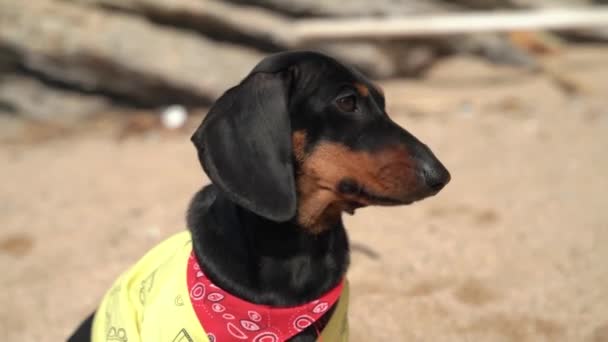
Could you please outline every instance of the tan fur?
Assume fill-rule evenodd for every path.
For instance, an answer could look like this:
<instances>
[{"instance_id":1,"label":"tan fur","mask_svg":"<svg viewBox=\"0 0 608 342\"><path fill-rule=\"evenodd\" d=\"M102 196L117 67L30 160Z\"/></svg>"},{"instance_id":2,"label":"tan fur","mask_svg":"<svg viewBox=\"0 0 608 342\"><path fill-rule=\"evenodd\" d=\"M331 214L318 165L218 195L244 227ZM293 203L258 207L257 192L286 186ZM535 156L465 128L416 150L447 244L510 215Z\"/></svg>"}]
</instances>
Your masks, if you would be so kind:
<instances>
[{"instance_id":1,"label":"tan fur","mask_svg":"<svg viewBox=\"0 0 608 342\"><path fill-rule=\"evenodd\" d=\"M319 233L339 220L341 214L348 206L348 202L355 202L367 205L371 204L368 199L352 194L347 195L339 193L337 189L339 182L346 178L352 179L370 191L381 196L397 198L408 188L414 186L415 180L412 163L406 151L401 148L389 148L377 153L357 152L337 143L325 142L319 145L307 156L305 155L306 135L304 131L295 131L292 137L295 158L298 163L299 172L296 179L298 191L298 222L312 232Z\"/></svg>"},{"instance_id":2,"label":"tan fur","mask_svg":"<svg viewBox=\"0 0 608 342\"><path fill-rule=\"evenodd\" d=\"M369 88L365 85L361 83L356 82L355 81L354 86L359 94L364 97L365 97L369 96Z\"/></svg>"},{"instance_id":3,"label":"tan fur","mask_svg":"<svg viewBox=\"0 0 608 342\"><path fill-rule=\"evenodd\" d=\"M305 131L295 131L292 135L292 145L294 156L295 158L297 163L300 164L304 161L305 153L304 148L305 150L306 140L306 135Z\"/></svg>"},{"instance_id":4,"label":"tan fur","mask_svg":"<svg viewBox=\"0 0 608 342\"><path fill-rule=\"evenodd\" d=\"M380 86L377 84L372 83L372 85L376 90L379 93L384 97L385 96L384 89Z\"/></svg>"}]
</instances>

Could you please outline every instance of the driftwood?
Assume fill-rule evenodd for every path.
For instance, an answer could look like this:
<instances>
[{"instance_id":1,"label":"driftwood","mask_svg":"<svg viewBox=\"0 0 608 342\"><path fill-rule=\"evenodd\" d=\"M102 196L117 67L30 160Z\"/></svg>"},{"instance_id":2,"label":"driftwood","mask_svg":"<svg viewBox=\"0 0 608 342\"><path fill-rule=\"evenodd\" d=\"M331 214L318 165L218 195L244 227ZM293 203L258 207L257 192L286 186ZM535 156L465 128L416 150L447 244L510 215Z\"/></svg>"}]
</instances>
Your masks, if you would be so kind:
<instances>
[{"instance_id":1,"label":"driftwood","mask_svg":"<svg viewBox=\"0 0 608 342\"><path fill-rule=\"evenodd\" d=\"M608 26L608 6L595 6L597 7L562 9L548 9L528 11L509 11L419 15L408 17L380 18L328 19L311 19L298 21L294 26L293 31L297 42L323 40L350 39L371 39L376 38L391 39L453 35L503 31L534 30L559 30L604 27Z\"/></svg>"},{"instance_id":2,"label":"driftwood","mask_svg":"<svg viewBox=\"0 0 608 342\"><path fill-rule=\"evenodd\" d=\"M380 16L411 15L415 14L447 12L453 10L465 7L460 4L455 5L451 3L464 2L468 0L364 0L350 0L346 1L342 0L228 0L229 2L261 8L269 9L276 13L280 13L286 16L298 19L316 17L330 18L345 17ZM496 0L476 0L487 2ZM503 2L512 0L497 0ZM515 0L518 1L530 1L528 0Z\"/></svg>"},{"instance_id":3,"label":"driftwood","mask_svg":"<svg viewBox=\"0 0 608 342\"><path fill-rule=\"evenodd\" d=\"M73 3L89 5L117 11L135 14L148 18L152 21L175 27L190 29L212 38L254 48L268 53L290 49L309 49L322 51L358 68L370 76L381 78L399 75L416 75L425 70L436 58L434 48L427 43L423 44L417 43L395 45L372 41L344 42L337 41L305 44L298 44L292 30L294 20L279 13L259 7L242 6L215 0L66 0Z\"/></svg>"},{"instance_id":4,"label":"driftwood","mask_svg":"<svg viewBox=\"0 0 608 342\"><path fill-rule=\"evenodd\" d=\"M254 48L268 53L288 49L309 49L322 51L358 68L370 76L380 78L400 76L419 76L431 66L439 57L447 52L457 53L462 52L480 55L495 62L529 66L529 59L525 54L515 48L502 36L489 34L471 37L443 38L389 42L377 40L300 42L293 29L298 21L285 16L279 12L261 7L241 6L226 1L206 0L65 0L77 4L84 4L143 16L155 22L178 28L193 30L211 38ZM386 2L369 3L365 6L356 6L349 4L346 14L353 14L352 9L368 8L386 11L397 6L397 13L407 13L421 11L434 13L441 10L441 6L427 2L406 1L398 4ZM301 1L301 8L316 8L326 14L332 13L332 9L344 8L343 4L334 8L331 3L321 2L317 3ZM258 4L254 1L246 4Z\"/></svg>"},{"instance_id":5,"label":"driftwood","mask_svg":"<svg viewBox=\"0 0 608 342\"><path fill-rule=\"evenodd\" d=\"M371 77L420 76L442 56L455 53L470 53L497 62L538 68L536 61L523 48L509 40L508 36L491 32L475 34L441 36L435 23L443 25L443 20L427 22L425 18L447 18L439 15L451 8L466 9L460 3L477 0L459 0L458 5L445 5L442 1L395 0L378 0L363 6L350 2L315 0L294 0L300 5L274 0L30 0L24 1L0 0L0 68L16 75L0 86L0 109L26 112L35 117L53 117L51 113L27 102L28 98L58 99L47 106L66 118L80 109L83 114L111 105L158 107L176 103L188 106L207 105L239 80L267 53L288 49L310 49L323 51L357 67ZM402 23L387 31L385 25L393 25L397 19L367 19L363 21L348 19L315 20L289 17L307 14L324 17L369 14L413 15L406 20L410 31L403 33ZM429 28L434 36L420 39L418 35ZM374 38L353 40L353 31L357 38L368 37ZM467 21L466 29L471 31L473 26ZM419 27L417 32L411 30L412 25ZM333 25L344 27L338 31Z\"/></svg>"},{"instance_id":6,"label":"driftwood","mask_svg":"<svg viewBox=\"0 0 608 342\"><path fill-rule=\"evenodd\" d=\"M446 50L471 52L486 55L488 50L499 50L493 56L508 62L526 60L501 37L477 39L466 38L464 44L454 44L453 39L394 43L378 41L300 43L292 28L301 26L271 11L212 0L30 0L23 2L0 0L0 50L14 55L23 68L31 72L74 88L102 94L139 105L156 106L174 103L189 105L207 104L240 79L265 53L291 48L304 48L324 51L358 67L373 77L388 77L402 75L418 75L431 65Z\"/></svg>"}]
</instances>

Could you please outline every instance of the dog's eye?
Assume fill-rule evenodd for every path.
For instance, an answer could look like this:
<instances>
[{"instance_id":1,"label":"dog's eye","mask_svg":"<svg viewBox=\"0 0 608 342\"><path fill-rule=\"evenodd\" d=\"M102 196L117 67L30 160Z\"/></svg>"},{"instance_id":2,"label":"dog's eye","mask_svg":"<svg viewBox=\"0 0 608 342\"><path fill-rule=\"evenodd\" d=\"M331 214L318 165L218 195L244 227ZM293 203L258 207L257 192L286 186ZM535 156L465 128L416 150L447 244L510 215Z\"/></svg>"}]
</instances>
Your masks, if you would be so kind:
<instances>
[{"instance_id":1,"label":"dog's eye","mask_svg":"<svg viewBox=\"0 0 608 342\"><path fill-rule=\"evenodd\" d=\"M357 108L357 100L355 95L348 95L350 96L345 96L338 99L337 102L339 109L345 112L354 112Z\"/></svg>"}]
</instances>

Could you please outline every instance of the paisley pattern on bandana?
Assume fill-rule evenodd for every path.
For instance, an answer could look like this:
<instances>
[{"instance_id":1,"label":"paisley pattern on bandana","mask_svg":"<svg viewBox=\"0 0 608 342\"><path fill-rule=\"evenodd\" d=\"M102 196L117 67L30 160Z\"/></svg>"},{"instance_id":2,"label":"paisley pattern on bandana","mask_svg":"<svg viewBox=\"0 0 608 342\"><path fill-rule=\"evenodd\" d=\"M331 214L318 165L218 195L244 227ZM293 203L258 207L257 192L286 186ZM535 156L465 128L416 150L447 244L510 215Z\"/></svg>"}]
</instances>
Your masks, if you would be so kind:
<instances>
[{"instance_id":1,"label":"paisley pattern on bandana","mask_svg":"<svg viewBox=\"0 0 608 342\"><path fill-rule=\"evenodd\" d=\"M348 308L349 286L346 280L316 301L293 308L274 308L252 304L235 297L214 285L205 276L192 254L191 234L187 231L183 231L167 239L153 248L131 267L118 277L99 305L93 321L91 342L231 342L248 341L265 342L282 341L311 325L319 326L318 319L335 304L335 309L322 330L317 341L348 342Z\"/></svg>"},{"instance_id":2,"label":"paisley pattern on bandana","mask_svg":"<svg viewBox=\"0 0 608 342\"><path fill-rule=\"evenodd\" d=\"M213 284L200 267L194 255L192 253L188 259L187 274L187 283L192 305L198 319L208 334L209 339L214 342L233 341L273 342L286 341L308 327L316 323L338 300L344 286L344 281L318 299L302 305L291 307L273 307L251 303L232 295Z\"/></svg>"}]
</instances>

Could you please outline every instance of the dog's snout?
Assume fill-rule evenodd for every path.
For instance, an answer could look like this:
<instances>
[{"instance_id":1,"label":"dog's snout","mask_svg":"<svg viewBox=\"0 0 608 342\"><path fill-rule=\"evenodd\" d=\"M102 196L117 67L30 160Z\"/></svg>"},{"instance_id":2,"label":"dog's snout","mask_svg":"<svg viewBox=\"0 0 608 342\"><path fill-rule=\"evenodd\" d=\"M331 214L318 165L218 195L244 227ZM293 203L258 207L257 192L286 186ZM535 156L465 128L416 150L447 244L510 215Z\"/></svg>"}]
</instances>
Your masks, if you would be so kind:
<instances>
[{"instance_id":1,"label":"dog's snout","mask_svg":"<svg viewBox=\"0 0 608 342\"><path fill-rule=\"evenodd\" d=\"M400 193L397 197L409 202L422 199L436 194L446 186L451 181L451 175L447 169L434 154L428 146L423 143L410 133L399 126L395 123L389 120L377 125L382 128L383 139L376 139L376 142L385 140L385 144L390 145L397 141L396 145L405 147L396 151L404 151L406 153L386 154L388 162L380 162L379 165L383 165L380 179L396 179ZM387 140L391 142L386 143Z\"/></svg>"},{"instance_id":2,"label":"dog's snout","mask_svg":"<svg viewBox=\"0 0 608 342\"><path fill-rule=\"evenodd\" d=\"M449 172L437 159L429 161L423 162L422 169L422 173L426 186L432 190L432 191L437 192L447 185L451 178L451 176Z\"/></svg>"},{"instance_id":3,"label":"dog's snout","mask_svg":"<svg viewBox=\"0 0 608 342\"><path fill-rule=\"evenodd\" d=\"M437 193L447 185L451 179L451 175L447 169L426 145L419 143L414 150L414 151L418 165L418 172L427 188L433 193Z\"/></svg>"}]
</instances>

